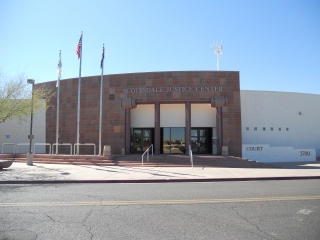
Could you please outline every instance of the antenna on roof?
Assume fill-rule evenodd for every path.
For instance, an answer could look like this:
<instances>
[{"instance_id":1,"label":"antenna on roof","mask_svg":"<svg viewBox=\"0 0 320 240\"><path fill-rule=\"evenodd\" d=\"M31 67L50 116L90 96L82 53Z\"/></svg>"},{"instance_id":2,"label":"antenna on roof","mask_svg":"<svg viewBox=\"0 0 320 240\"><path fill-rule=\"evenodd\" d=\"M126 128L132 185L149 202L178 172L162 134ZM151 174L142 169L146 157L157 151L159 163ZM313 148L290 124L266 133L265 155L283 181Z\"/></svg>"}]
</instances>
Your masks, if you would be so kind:
<instances>
[{"instance_id":1,"label":"antenna on roof","mask_svg":"<svg viewBox=\"0 0 320 240\"><path fill-rule=\"evenodd\" d=\"M220 68L220 60L222 53L222 40L220 44L221 45L217 45L217 44L213 47L210 45L211 50L215 50L214 51L217 56L217 69L219 72Z\"/></svg>"}]
</instances>

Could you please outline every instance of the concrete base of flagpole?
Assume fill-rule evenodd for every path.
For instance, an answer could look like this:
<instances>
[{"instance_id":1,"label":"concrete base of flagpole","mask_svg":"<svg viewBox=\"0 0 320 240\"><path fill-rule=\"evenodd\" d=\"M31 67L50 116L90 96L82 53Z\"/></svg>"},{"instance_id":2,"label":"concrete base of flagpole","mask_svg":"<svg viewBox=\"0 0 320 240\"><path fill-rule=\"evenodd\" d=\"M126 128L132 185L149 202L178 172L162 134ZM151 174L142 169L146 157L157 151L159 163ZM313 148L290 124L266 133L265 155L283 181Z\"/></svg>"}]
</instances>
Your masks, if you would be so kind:
<instances>
[{"instance_id":1,"label":"concrete base of flagpole","mask_svg":"<svg viewBox=\"0 0 320 240\"><path fill-rule=\"evenodd\" d=\"M32 153L28 153L27 156L27 165L28 165L32 166L33 164L33 154Z\"/></svg>"}]
</instances>

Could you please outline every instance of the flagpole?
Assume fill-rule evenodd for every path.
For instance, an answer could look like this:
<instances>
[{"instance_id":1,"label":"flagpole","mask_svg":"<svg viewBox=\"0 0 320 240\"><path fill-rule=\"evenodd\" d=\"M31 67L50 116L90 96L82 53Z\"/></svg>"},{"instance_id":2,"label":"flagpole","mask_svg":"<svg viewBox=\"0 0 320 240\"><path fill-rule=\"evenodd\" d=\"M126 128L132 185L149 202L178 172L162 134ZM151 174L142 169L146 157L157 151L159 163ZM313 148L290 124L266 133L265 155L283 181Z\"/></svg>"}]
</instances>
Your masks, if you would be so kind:
<instances>
[{"instance_id":1,"label":"flagpole","mask_svg":"<svg viewBox=\"0 0 320 240\"><path fill-rule=\"evenodd\" d=\"M56 128L56 155L58 155L58 150L59 132L59 118L60 100L60 82L62 66L61 59L61 49L59 55L58 69L58 73L57 90L57 111Z\"/></svg>"},{"instance_id":2,"label":"flagpole","mask_svg":"<svg viewBox=\"0 0 320 240\"><path fill-rule=\"evenodd\" d=\"M81 32L81 35L79 43L81 44L80 49L80 63L79 72L78 89L78 100L77 117L77 146L76 155L79 155L79 142L80 134L79 136L80 124L80 100L81 82L81 74L82 56L82 48L83 36L83 32Z\"/></svg>"},{"instance_id":3,"label":"flagpole","mask_svg":"<svg viewBox=\"0 0 320 240\"><path fill-rule=\"evenodd\" d=\"M102 132L101 134L102 130L102 103L103 87L103 76L104 60L104 43L103 45L103 49L101 63L101 78L100 95L100 111L99 128L99 153L100 157L102 155L101 152L101 140Z\"/></svg>"}]
</instances>

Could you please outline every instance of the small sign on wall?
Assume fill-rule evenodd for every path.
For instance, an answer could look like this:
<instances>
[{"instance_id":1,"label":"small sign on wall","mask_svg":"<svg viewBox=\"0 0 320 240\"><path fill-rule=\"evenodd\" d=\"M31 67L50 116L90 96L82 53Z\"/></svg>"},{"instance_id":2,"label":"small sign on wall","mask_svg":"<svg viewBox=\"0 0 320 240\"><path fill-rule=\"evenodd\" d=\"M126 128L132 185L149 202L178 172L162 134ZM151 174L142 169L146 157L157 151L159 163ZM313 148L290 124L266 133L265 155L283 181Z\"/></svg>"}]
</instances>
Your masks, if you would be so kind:
<instances>
[{"instance_id":1,"label":"small sign on wall","mask_svg":"<svg viewBox=\"0 0 320 240\"><path fill-rule=\"evenodd\" d=\"M265 162L286 162L309 161L316 161L316 153L315 149L298 149L288 146L281 146L259 145L255 145L242 145L242 157L258 161Z\"/></svg>"},{"instance_id":2,"label":"small sign on wall","mask_svg":"<svg viewBox=\"0 0 320 240\"><path fill-rule=\"evenodd\" d=\"M10 135L5 135L6 137L6 139L10 139Z\"/></svg>"}]
</instances>

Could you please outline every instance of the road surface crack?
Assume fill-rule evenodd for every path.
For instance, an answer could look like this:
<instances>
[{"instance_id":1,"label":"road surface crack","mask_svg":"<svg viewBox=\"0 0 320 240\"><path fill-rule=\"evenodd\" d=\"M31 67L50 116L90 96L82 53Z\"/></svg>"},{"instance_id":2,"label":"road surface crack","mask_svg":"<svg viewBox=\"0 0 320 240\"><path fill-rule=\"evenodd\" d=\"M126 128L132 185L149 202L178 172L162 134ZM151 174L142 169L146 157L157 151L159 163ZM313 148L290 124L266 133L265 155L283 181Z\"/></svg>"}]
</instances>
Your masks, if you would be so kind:
<instances>
[{"instance_id":1,"label":"road surface crack","mask_svg":"<svg viewBox=\"0 0 320 240\"><path fill-rule=\"evenodd\" d=\"M86 225L86 222L94 210L92 210L88 212L85 217L82 221L82 225L87 228L88 228L88 231L90 235L90 239L93 239L93 233L91 232L92 228L91 226Z\"/></svg>"},{"instance_id":2,"label":"road surface crack","mask_svg":"<svg viewBox=\"0 0 320 240\"><path fill-rule=\"evenodd\" d=\"M46 213L43 214L54 222L56 222L51 216Z\"/></svg>"},{"instance_id":3,"label":"road surface crack","mask_svg":"<svg viewBox=\"0 0 320 240\"><path fill-rule=\"evenodd\" d=\"M237 209L236 208L238 207L234 207L232 208L236 213L237 215L249 224L256 228L257 230L265 235L266 235L276 240L280 240L278 239L274 236L264 231L257 225L253 223L243 215L239 213Z\"/></svg>"}]
</instances>

